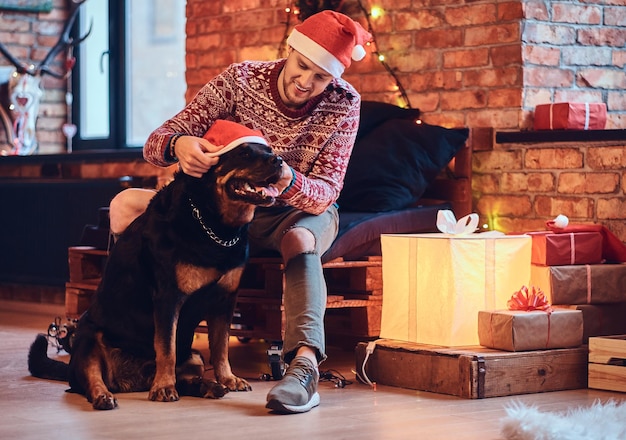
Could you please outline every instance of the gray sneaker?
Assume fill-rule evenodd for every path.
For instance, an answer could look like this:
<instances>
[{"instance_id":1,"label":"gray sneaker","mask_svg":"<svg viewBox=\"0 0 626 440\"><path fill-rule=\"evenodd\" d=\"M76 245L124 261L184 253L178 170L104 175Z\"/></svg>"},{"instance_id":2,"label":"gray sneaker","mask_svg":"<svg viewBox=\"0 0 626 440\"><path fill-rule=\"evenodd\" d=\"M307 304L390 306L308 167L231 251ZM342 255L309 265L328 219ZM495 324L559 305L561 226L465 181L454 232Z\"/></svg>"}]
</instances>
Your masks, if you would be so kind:
<instances>
[{"instance_id":1,"label":"gray sneaker","mask_svg":"<svg viewBox=\"0 0 626 440\"><path fill-rule=\"evenodd\" d=\"M320 401L320 397L317 391L319 379L319 373L317 367L307 358L302 356L298 356L294 358L280 382L271 389L268 394L266 407L280 413L301 413L306 412L319 405Z\"/></svg>"}]
</instances>

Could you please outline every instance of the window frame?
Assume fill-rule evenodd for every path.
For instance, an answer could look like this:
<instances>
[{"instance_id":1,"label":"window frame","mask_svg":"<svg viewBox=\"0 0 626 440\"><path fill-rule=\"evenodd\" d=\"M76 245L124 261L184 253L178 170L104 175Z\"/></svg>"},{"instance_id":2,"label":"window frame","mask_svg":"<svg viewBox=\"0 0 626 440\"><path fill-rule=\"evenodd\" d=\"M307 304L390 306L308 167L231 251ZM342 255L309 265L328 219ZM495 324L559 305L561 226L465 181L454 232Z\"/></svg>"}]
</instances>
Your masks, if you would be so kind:
<instances>
[{"instance_id":1,"label":"window frame","mask_svg":"<svg viewBox=\"0 0 626 440\"><path fill-rule=\"evenodd\" d=\"M72 142L73 151L108 150L119 150L123 149L136 150L137 146L129 146L126 142L126 116L127 111L125 103L127 94L127 88L125 76L126 64L125 60L126 22L126 0L108 1L109 13L109 44L108 52L103 55L103 62L108 62L109 68L109 137L86 139L80 138L80 129ZM82 65L80 57L77 53L71 81L73 93L72 120L80 124L81 110L80 81Z\"/></svg>"}]
</instances>

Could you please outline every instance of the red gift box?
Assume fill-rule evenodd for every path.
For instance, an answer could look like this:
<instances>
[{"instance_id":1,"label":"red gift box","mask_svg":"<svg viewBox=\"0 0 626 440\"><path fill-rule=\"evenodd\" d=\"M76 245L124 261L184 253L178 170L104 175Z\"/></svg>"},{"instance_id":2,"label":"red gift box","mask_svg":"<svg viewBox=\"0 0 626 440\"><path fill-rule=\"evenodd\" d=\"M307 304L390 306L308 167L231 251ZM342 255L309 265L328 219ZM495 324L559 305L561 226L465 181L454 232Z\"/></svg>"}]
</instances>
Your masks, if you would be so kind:
<instances>
[{"instance_id":1,"label":"red gift box","mask_svg":"<svg viewBox=\"0 0 626 440\"><path fill-rule=\"evenodd\" d=\"M564 102L566 103L545 104L537 105L534 114L534 130L560 130L564 129L581 130L604 129L606 124L607 116L607 108L605 103L574 103Z\"/></svg>"},{"instance_id":2,"label":"red gift box","mask_svg":"<svg viewBox=\"0 0 626 440\"><path fill-rule=\"evenodd\" d=\"M548 266L554 266L580 264L597 264L603 261L602 251L603 239L601 232L587 232L555 233L548 231L528 232L532 239L532 246L531 263L534 264Z\"/></svg>"}]
</instances>

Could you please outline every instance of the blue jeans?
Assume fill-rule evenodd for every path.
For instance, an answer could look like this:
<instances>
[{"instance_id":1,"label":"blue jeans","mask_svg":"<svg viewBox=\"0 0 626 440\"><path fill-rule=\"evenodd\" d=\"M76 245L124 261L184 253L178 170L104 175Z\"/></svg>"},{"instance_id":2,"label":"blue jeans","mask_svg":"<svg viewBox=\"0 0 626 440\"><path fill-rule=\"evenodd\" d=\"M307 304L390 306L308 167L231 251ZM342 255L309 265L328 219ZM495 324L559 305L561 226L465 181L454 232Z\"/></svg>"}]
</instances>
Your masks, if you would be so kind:
<instances>
[{"instance_id":1,"label":"blue jeans","mask_svg":"<svg viewBox=\"0 0 626 440\"><path fill-rule=\"evenodd\" d=\"M326 359L325 348L324 317L327 293L320 256L332 245L338 231L339 218L337 209L334 205L320 215L312 215L290 207L257 208L254 219L249 227L250 255L254 256L266 253L268 249L280 252L280 243L285 233L295 227L302 227L310 231L315 236L315 252L299 254L285 263L285 282L283 300L285 315L285 328L283 344L283 359L288 364L295 355L298 348L302 346L308 346L316 350L319 363Z\"/></svg>"}]
</instances>

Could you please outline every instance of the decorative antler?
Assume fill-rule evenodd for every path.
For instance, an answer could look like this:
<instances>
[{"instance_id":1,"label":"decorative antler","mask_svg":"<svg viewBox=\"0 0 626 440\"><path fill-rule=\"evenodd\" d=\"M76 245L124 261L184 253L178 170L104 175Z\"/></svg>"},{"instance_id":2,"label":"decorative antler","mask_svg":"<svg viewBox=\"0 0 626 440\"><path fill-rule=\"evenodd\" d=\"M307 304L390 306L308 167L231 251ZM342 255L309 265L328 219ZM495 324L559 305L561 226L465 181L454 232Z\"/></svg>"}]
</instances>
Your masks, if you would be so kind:
<instances>
[{"instance_id":1,"label":"decorative antler","mask_svg":"<svg viewBox=\"0 0 626 440\"><path fill-rule=\"evenodd\" d=\"M87 0L72 0L72 5L70 9L70 15L65 24L62 32L57 42L37 67L33 69L33 74L42 74L46 73L56 78L60 79L65 77L66 73L61 74L50 69L48 65L61 51L77 46L90 35L92 29L93 21L90 25L89 29L85 35L75 40L69 36L81 5ZM73 66L73 59L71 64L68 68L69 71Z\"/></svg>"},{"instance_id":2,"label":"decorative antler","mask_svg":"<svg viewBox=\"0 0 626 440\"><path fill-rule=\"evenodd\" d=\"M36 121L38 116L40 99L43 94L41 83L42 75L47 74L59 79L64 79L69 75L74 65L75 60L71 53L72 49L86 39L91 33L93 22L85 35L77 39L70 37L71 30L78 14L80 7L86 0L71 0L69 14L58 40L37 66L22 62L12 55L4 45L0 42L0 52L17 68L10 77L8 85L9 99L10 104L9 108L13 120L11 125L4 115L1 121L7 131L11 131L7 137L13 145L12 154L26 155L34 153L38 147L36 136ZM63 51L68 51L65 68L65 72L61 73L51 69L49 65L56 56Z\"/></svg>"},{"instance_id":3,"label":"decorative antler","mask_svg":"<svg viewBox=\"0 0 626 440\"><path fill-rule=\"evenodd\" d=\"M30 69L28 65L22 62L12 55L4 45L0 41L0 51L7 59L9 61L15 66L18 73L28 73Z\"/></svg>"},{"instance_id":4,"label":"decorative antler","mask_svg":"<svg viewBox=\"0 0 626 440\"><path fill-rule=\"evenodd\" d=\"M65 24L62 32L56 44L52 47L43 60L38 66L30 65L19 60L9 52L9 51L0 41L0 51L16 68L17 73L22 74L27 74L33 76L41 75L45 73L60 79L65 77L67 73L60 73L53 70L49 67L49 63L62 51L76 46L86 39L91 33L93 22L90 25L90 27L86 34L76 40L70 37L70 33L78 13L80 6L87 0L71 0L70 15ZM72 61L72 65L68 66L68 71L74 66Z\"/></svg>"}]
</instances>

